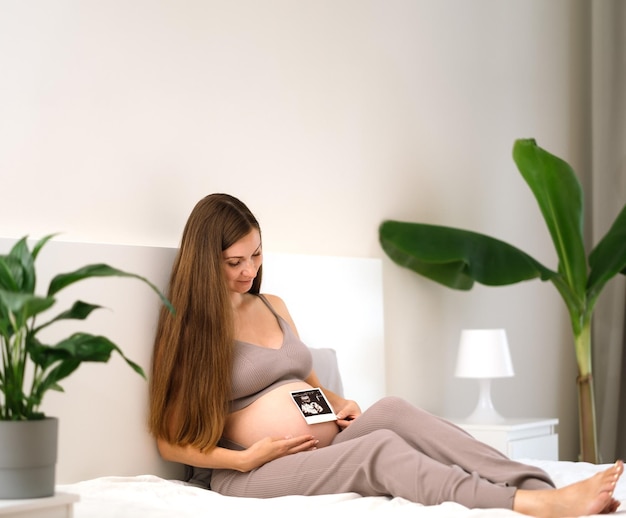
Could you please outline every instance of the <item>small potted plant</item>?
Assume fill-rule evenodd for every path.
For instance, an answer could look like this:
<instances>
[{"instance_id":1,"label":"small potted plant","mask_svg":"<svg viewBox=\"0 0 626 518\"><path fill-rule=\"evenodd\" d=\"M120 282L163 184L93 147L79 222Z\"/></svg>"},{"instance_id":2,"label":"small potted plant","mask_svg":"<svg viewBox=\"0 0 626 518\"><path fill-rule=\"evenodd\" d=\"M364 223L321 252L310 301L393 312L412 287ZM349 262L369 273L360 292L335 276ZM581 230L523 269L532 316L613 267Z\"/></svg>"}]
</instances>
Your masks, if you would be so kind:
<instances>
[{"instance_id":1,"label":"small potted plant","mask_svg":"<svg viewBox=\"0 0 626 518\"><path fill-rule=\"evenodd\" d=\"M57 418L45 416L41 410L42 399L48 390L63 391L59 382L70 375L84 362L107 362L113 353L119 354L133 370L145 378L143 369L124 355L121 349L106 337L78 331L52 345L42 343L39 332L58 322L70 320L83 320L101 306L78 300L71 307L51 316L48 312L56 302L55 296L63 289L79 281L90 278L115 276L139 279L155 291L169 310L173 311L171 304L158 288L145 278L135 274L122 271L105 264L91 264L68 273L62 273L53 277L45 294L37 296L35 260L42 248L54 235L49 235L37 241L31 250L25 237L16 242L8 254L0 256L0 499L49 497L54 494L58 423Z\"/></svg>"}]
</instances>

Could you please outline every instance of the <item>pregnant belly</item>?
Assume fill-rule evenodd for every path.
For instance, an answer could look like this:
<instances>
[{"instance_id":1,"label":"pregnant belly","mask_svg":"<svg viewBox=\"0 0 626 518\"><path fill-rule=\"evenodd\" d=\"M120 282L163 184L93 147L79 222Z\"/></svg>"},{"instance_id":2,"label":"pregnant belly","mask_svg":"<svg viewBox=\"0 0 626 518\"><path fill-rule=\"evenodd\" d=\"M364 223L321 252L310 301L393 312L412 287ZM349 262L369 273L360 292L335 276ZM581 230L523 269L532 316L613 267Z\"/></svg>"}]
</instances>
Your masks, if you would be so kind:
<instances>
[{"instance_id":1,"label":"pregnant belly","mask_svg":"<svg viewBox=\"0 0 626 518\"><path fill-rule=\"evenodd\" d=\"M247 448L257 441L266 437L277 437L307 435L313 435L319 442L318 447L328 446L340 430L335 421L320 423L308 425L289 394L290 391L311 388L306 382L293 382L281 386L262 396L253 403L245 408L233 413L228 417L224 433L225 438Z\"/></svg>"}]
</instances>

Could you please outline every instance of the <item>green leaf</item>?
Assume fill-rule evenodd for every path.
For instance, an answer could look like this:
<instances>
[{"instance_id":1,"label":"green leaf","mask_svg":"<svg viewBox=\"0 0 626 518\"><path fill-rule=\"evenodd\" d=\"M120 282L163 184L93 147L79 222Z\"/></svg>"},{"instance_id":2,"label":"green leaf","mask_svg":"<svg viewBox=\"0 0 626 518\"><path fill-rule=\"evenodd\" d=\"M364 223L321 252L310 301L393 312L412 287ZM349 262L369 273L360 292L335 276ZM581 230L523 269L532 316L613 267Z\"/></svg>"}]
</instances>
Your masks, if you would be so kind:
<instances>
[{"instance_id":1,"label":"green leaf","mask_svg":"<svg viewBox=\"0 0 626 518\"><path fill-rule=\"evenodd\" d=\"M39 253L45 244L54 237L59 234L51 234L42 238L37 242L33 248L32 254L33 260L36 259Z\"/></svg>"},{"instance_id":2,"label":"green leaf","mask_svg":"<svg viewBox=\"0 0 626 518\"><path fill-rule=\"evenodd\" d=\"M54 297L42 297L26 293L11 292L0 288L0 303L3 307L3 309L8 311L15 315L17 328L25 325L26 321L30 318L50 308L55 302Z\"/></svg>"},{"instance_id":3,"label":"green leaf","mask_svg":"<svg viewBox=\"0 0 626 518\"><path fill-rule=\"evenodd\" d=\"M42 329L58 321L71 319L78 320L85 320L91 313L91 312L102 307L97 305L87 303L79 300L75 302L69 310L64 311L49 321L39 326L33 330L33 333L37 333Z\"/></svg>"},{"instance_id":4,"label":"green leaf","mask_svg":"<svg viewBox=\"0 0 626 518\"><path fill-rule=\"evenodd\" d=\"M117 269L105 264L92 264L78 269L72 272L56 275L50 283L48 290L48 295L53 295L68 286L76 282L90 278L115 276L133 278L140 280L149 286L159 297L172 313L174 309L169 301L154 284L144 277Z\"/></svg>"},{"instance_id":5,"label":"green leaf","mask_svg":"<svg viewBox=\"0 0 626 518\"><path fill-rule=\"evenodd\" d=\"M54 235L50 235L43 238L36 243L32 252L28 250L27 237L25 236L15 243L8 255L0 256L0 287L12 291L18 291L34 293L36 282L36 276L34 262L40 250Z\"/></svg>"},{"instance_id":6,"label":"green leaf","mask_svg":"<svg viewBox=\"0 0 626 518\"><path fill-rule=\"evenodd\" d=\"M19 285L20 292L34 293L36 282L36 276L34 264L34 259L29 249L28 250L27 238L23 237L18 241L14 245L8 255L18 261L22 269L22 274Z\"/></svg>"},{"instance_id":7,"label":"green leaf","mask_svg":"<svg viewBox=\"0 0 626 518\"><path fill-rule=\"evenodd\" d=\"M425 224L394 221L386 221L379 227L379 237L382 248L394 262L432 280L451 288L462 290L468 290L472 288L474 281L491 286L507 285L539 277L543 280L548 280L557 275L524 252L502 241L474 232L448 227Z\"/></svg>"},{"instance_id":8,"label":"green leaf","mask_svg":"<svg viewBox=\"0 0 626 518\"><path fill-rule=\"evenodd\" d=\"M539 147L533 139L521 139L514 142L513 157L520 172L533 192L548 228L559 259L558 269L573 292L580 300L584 299L587 280L586 255L583 240L583 196L580 184L569 164Z\"/></svg>"},{"instance_id":9,"label":"green leaf","mask_svg":"<svg viewBox=\"0 0 626 518\"><path fill-rule=\"evenodd\" d=\"M11 291L18 291L23 281L23 274L21 266L19 262L16 258L9 256L0 256L0 288L1 288Z\"/></svg>"},{"instance_id":10,"label":"green leaf","mask_svg":"<svg viewBox=\"0 0 626 518\"><path fill-rule=\"evenodd\" d=\"M44 370L56 363L71 360L79 362L89 361L106 363L110 358L112 352L116 346L104 337L91 335L84 333L76 333L71 336L61 341L53 346L45 345L40 342L34 337L30 336L27 344L27 348L32 361Z\"/></svg>"},{"instance_id":11,"label":"green leaf","mask_svg":"<svg viewBox=\"0 0 626 518\"><path fill-rule=\"evenodd\" d=\"M589 264L591 269L587 285L588 295L590 299L595 299L607 282L618 273L626 273L626 205L625 205L607 233L591 252L589 256Z\"/></svg>"},{"instance_id":12,"label":"green leaf","mask_svg":"<svg viewBox=\"0 0 626 518\"><path fill-rule=\"evenodd\" d=\"M66 378L76 370L80 366L81 362L78 360L70 359L66 359L53 369L49 371L37 386L36 389L31 396L29 402L33 408L38 408L41 404L43 397L48 390L54 390L60 392L64 392L63 388L57 383L61 380Z\"/></svg>"},{"instance_id":13,"label":"green leaf","mask_svg":"<svg viewBox=\"0 0 626 518\"><path fill-rule=\"evenodd\" d=\"M104 363L108 362L113 352L117 352L126 362L130 367L145 378L145 374L142 368L127 358L118 346L106 337L102 336L85 333L76 333L52 346L47 346L40 343L32 336L28 343L29 353L33 362L45 368L58 361L63 361L70 359L82 362L100 362Z\"/></svg>"}]
</instances>

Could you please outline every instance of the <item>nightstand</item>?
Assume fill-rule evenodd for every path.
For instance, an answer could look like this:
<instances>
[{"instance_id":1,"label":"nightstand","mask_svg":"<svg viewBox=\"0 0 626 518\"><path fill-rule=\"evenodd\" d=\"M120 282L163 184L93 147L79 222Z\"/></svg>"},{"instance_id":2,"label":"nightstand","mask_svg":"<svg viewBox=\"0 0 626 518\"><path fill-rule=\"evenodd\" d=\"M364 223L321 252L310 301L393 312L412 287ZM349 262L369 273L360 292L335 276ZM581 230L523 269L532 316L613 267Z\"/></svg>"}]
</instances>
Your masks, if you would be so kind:
<instances>
[{"instance_id":1,"label":"nightstand","mask_svg":"<svg viewBox=\"0 0 626 518\"><path fill-rule=\"evenodd\" d=\"M521 459L558 460L558 434L556 430L558 419L508 419L498 424L477 424L454 420L453 422L465 430L477 439L495 448L514 460Z\"/></svg>"},{"instance_id":2,"label":"nightstand","mask_svg":"<svg viewBox=\"0 0 626 518\"><path fill-rule=\"evenodd\" d=\"M0 499L0 518L7 518L11 517L20 518L69 518L73 517L73 504L79 500L78 495L66 493L58 493L51 497L47 497L31 499Z\"/></svg>"}]
</instances>

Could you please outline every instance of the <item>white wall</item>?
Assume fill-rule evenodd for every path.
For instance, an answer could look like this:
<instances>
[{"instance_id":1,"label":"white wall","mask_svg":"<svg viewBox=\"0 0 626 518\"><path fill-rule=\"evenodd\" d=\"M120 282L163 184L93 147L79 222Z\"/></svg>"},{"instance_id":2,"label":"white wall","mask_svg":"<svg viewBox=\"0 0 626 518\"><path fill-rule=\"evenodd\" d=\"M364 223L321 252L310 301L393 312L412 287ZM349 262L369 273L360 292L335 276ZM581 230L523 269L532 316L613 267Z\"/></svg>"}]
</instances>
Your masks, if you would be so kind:
<instances>
[{"instance_id":1,"label":"white wall","mask_svg":"<svg viewBox=\"0 0 626 518\"><path fill-rule=\"evenodd\" d=\"M377 239L377 226L385 217L463 226L504 238L554 268L556 259L535 202L510 159L514 138L530 137L579 168L588 166L588 7L584 1L545 0L316 0L223 0L0 0L0 235L11 237L63 232L66 239L175 247L184 223L195 202L209 192L226 191L242 198L261 219L266 251L382 258ZM472 382L452 378L456 342L462 327L506 327L509 334L517 377L497 383L496 404L504 415L560 417L561 457L572 460L578 451L574 352L564 309L553 287L535 282L507 288L478 288L468 293L451 292L384 260L388 390L442 415L462 415L470 412L476 393ZM306 287L306 270L299 281Z\"/></svg>"}]
</instances>

